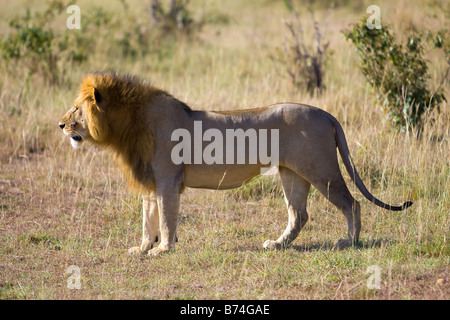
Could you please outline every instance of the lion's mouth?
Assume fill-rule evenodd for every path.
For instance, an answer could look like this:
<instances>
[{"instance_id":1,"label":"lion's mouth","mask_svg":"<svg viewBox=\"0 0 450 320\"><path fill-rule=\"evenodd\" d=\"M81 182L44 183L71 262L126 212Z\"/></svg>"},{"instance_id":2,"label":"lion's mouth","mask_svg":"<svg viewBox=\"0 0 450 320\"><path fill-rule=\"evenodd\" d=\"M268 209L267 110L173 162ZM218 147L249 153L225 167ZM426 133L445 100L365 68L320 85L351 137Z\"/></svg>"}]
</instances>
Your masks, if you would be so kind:
<instances>
[{"instance_id":1,"label":"lion's mouth","mask_svg":"<svg viewBox=\"0 0 450 320\"><path fill-rule=\"evenodd\" d=\"M82 141L82 137L78 135L70 137L70 141L73 148L77 149L80 145Z\"/></svg>"}]
</instances>

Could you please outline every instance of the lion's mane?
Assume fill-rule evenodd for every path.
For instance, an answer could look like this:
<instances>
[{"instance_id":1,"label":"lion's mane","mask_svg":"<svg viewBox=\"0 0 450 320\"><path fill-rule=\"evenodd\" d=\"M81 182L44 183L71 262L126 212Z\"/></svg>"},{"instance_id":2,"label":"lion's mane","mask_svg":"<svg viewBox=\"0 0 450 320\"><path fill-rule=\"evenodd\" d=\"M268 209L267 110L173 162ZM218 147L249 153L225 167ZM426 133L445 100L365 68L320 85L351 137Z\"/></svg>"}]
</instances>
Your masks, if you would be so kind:
<instances>
[{"instance_id":1,"label":"lion's mane","mask_svg":"<svg viewBox=\"0 0 450 320\"><path fill-rule=\"evenodd\" d=\"M102 145L112 150L123 173L129 187L137 192L145 192L154 189L153 172L150 164L155 148L155 128L151 128L146 120L154 98L159 95L163 95L171 99L177 100L164 91L154 87L148 82L131 75L119 75L115 73L93 73L83 78L80 90L80 103L86 102L92 105L87 110L86 117L90 133ZM178 101L185 110L190 111L190 107Z\"/></svg>"}]
</instances>

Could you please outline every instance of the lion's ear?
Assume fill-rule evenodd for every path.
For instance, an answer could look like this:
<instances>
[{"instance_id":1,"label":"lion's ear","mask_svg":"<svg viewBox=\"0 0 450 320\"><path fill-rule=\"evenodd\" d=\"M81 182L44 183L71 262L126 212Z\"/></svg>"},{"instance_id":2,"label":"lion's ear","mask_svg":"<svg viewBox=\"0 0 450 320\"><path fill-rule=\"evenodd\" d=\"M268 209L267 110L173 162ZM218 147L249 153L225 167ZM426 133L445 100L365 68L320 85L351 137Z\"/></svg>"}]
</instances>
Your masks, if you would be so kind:
<instances>
[{"instance_id":1,"label":"lion's ear","mask_svg":"<svg viewBox=\"0 0 450 320\"><path fill-rule=\"evenodd\" d=\"M104 100L102 96L99 91L94 86L94 103L101 111L105 111L105 105Z\"/></svg>"},{"instance_id":2,"label":"lion's ear","mask_svg":"<svg viewBox=\"0 0 450 320\"><path fill-rule=\"evenodd\" d=\"M98 105L102 102L102 98L100 93L95 87L94 89L94 95L95 103L99 106L101 105Z\"/></svg>"}]
</instances>

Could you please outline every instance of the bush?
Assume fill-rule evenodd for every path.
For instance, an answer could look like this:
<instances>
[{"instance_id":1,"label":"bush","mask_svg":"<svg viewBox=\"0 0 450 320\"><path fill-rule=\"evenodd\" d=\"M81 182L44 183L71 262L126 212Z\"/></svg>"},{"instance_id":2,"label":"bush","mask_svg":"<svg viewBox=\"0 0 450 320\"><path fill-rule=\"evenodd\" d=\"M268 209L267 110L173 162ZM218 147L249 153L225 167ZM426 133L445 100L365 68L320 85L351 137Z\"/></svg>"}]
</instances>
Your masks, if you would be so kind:
<instances>
[{"instance_id":1,"label":"bush","mask_svg":"<svg viewBox=\"0 0 450 320\"><path fill-rule=\"evenodd\" d=\"M187 10L190 0L170 0L170 7L165 11L159 0L150 0L150 12L154 25L160 27L166 31L170 31L177 30L182 31L186 33L191 33L194 22L190 15L189 11Z\"/></svg>"},{"instance_id":2,"label":"bush","mask_svg":"<svg viewBox=\"0 0 450 320\"><path fill-rule=\"evenodd\" d=\"M96 57L103 54L120 58L138 59L150 54L156 55L158 60L170 54L166 47L172 47L178 38L179 30L184 34L189 34L201 27L201 23L194 23L187 10L189 0L170 0L170 7L168 11L164 9L158 0L151 0L151 13L157 24L152 26L149 20L149 16L145 14L137 16L129 12L127 2L122 0L123 9L122 14L118 15L96 6L83 11L81 19L81 30L69 30L63 22L68 17L66 10L75 0L49 0L44 10L40 12L32 12L28 9L26 14L15 17L10 22L10 30L0 41L0 56L3 60L2 67L12 73L19 73L25 70L30 75L38 74L49 84L59 84L66 81L65 76L73 67L87 61L94 53ZM62 23L53 23L60 20Z\"/></svg>"},{"instance_id":3,"label":"bush","mask_svg":"<svg viewBox=\"0 0 450 320\"><path fill-rule=\"evenodd\" d=\"M362 19L359 23L354 24L352 29L344 32L346 39L353 42L361 59L360 68L372 87L376 89L379 100L383 102L384 109L395 125L404 130L408 127L414 127L420 130L423 125L423 116L434 109L439 110L439 106L445 99L443 89L439 87L435 92L431 92L426 81L430 78L428 71L428 67L423 55L425 41L422 35L414 33L409 36L405 46L396 43L394 34L390 30L388 26L384 26L380 29L370 29L366 27L366 20ZM435 47L443 47L442 33L438 33L436 36Z\"/></svg>"},{"instance_id":4,"label":"bush","mask_svg":"<svg viewBox=\"0 0 450 320\"><path fill-rule=\"evenodd\" d=\"M294 6L292 0L284 0L287 9L293 12L293 17L288 21L283 21L286 27L288 35L281 51L279 48L276 55L271 58L277 61L284 66L286 72L290 78L294 87L304 87L310 92L319 91L325 88L324 81L324 63L329 43L324 37L327 24L327 20L323 23L321 28L319 22L313 18L314 33L312 36L313 40L313 44L309 44L305 38L304 31L298 11ZM314 16L311 7L309 7L311 15Z\"/></svg>"},{"instance_id":5,"label":"bush","mask_svg":"<svg viewBox=\"0 0 450 320\"><path fill-rule=\"evenodd\" d=\"M65 10L72 2L66 2L58 0L49 1L45 11L37 13L32 13L28 9L25 15L16 17L10 21L9 25L13 31L5 35L0 42L0 51L1 57L5 60L7 69L13 68L17 65L23 65L27 68L29 76L38 72L46 81L53 84L61 81L62 77L61 68L64 63L79 63L86 60L87 56L79 46L72 45L75 41L71 35L66 32L62 35L56 33L49 25L58 15L62 14ZM17 62L13 64L7 63L11 61Z\"/></svg>"}]
</instances>

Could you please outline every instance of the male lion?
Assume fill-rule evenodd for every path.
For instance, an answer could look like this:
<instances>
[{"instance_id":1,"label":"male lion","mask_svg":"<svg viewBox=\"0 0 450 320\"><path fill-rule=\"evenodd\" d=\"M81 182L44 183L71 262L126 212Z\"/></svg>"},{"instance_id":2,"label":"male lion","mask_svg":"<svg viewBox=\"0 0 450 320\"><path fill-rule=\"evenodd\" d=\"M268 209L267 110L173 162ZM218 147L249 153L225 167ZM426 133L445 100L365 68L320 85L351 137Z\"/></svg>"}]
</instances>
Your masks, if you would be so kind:
<instances>
[{"instance_id":1,"label":"male lion","mask_svg":"<svg viewBox=\"0 0 450 320\"><path fill-rule=\"evenodd\" d=\"M288 210L288 224L283 234L276 240L267 240L263 246L267 249L284 248L295 239L308 219L306 208L307 197L311 184L315 187L345 215L348 227L348 240L340 240L347 245L358 242L361 225L359 204L351 195L341 175L336 152L337 147L350 177L364 196L375 204L386 209L397 211L407 209L413 202L406 202L401 206L388 205L377 199L366 189L352 162L342 127L335 118L323 110L310 106L291 103L284 103L262 108L227 112L194 111L170 95L133 76L113 73L93 73L83 78L79 95L73 106L62 118L59 125L75 148L85 140L113 151L130 187L143 194L143 237L141 245L130 249L129 253L147 253L153 257L174 249L180 203L180 194L184 187L203 188L220 190L238 187L259 174L263 165L260 160L255 163L202 163L187 161L175 164L172 157L173 150L177 143L171 137L178 128L195 135L195 123L201 123L204 128L226 135L227 130L243 130L256 129L279 130L279 155L278 168ZM158 224L160 231L160 244L152 249L157 237ZM200 152L205 151L205 146L201 145Z\"/></svg>"}]
</instances>

